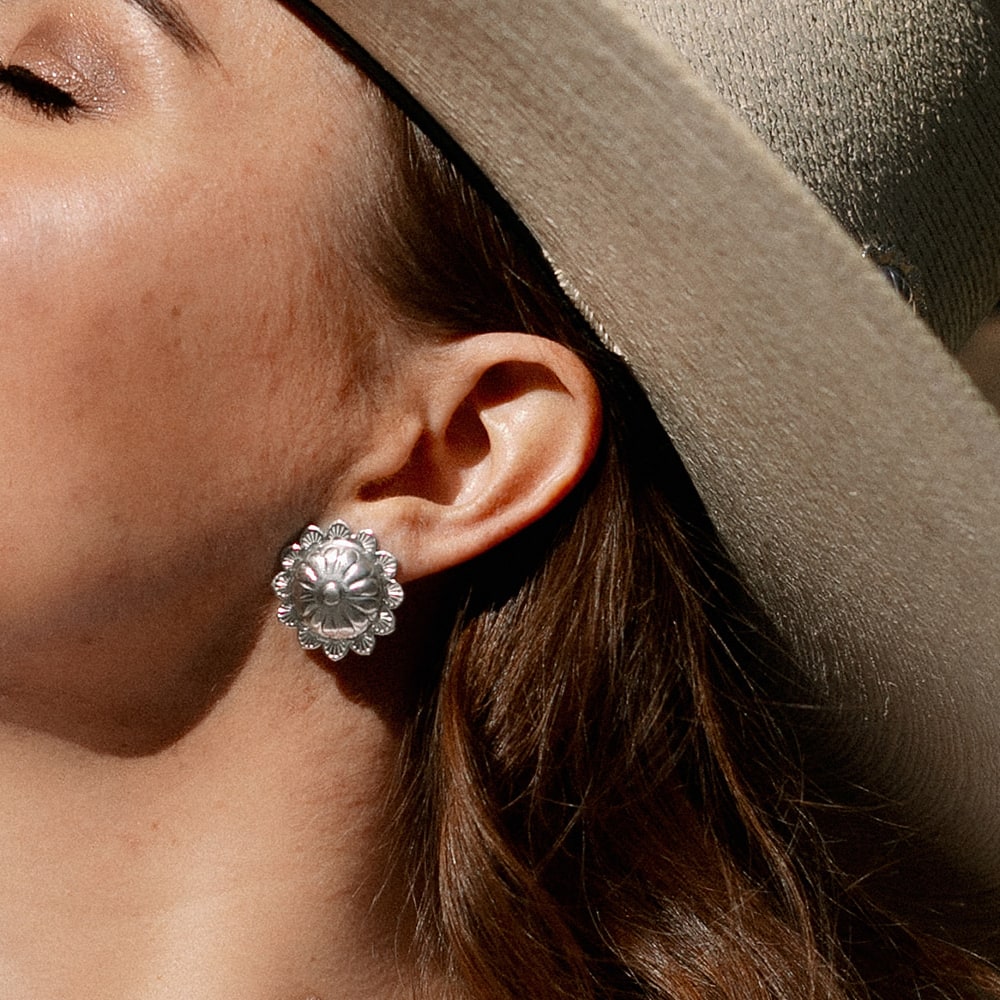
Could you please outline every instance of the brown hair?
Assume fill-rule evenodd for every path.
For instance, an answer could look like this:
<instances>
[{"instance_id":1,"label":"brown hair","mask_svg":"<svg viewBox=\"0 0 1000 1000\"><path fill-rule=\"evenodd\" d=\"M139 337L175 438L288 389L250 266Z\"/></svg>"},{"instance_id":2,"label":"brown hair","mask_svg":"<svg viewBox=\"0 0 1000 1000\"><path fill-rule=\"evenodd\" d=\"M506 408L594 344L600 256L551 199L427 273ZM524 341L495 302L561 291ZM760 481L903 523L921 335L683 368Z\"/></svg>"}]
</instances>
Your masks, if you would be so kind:
<instances>
[{"instance_id":1,"label":"brown hair","mask_svg":"<svg viewBox=\"0 0 1000 1000\"><path fill-rule=\"evenodd\" d=\"M584 482L556 512L457 574L451 583L458 611L440 674L423 678L400 766L397 858L414 888L417 948L423 967L449 995L476 1000L626 998L880 998L1000 996L1000 979L957 949L921 937L874 906L838 872L804 800L808 792L777 696L787 684L779 651L732 576L681 463L624 362L604 347L563 295L529 236L491 194L445 158L414 124L372 86L374 178L356 208L365 228L357 263L408 329L466 332L517 328L566 343L586 361L600 385L605 407L603 446Z\"/></svg>"}]
</instances>

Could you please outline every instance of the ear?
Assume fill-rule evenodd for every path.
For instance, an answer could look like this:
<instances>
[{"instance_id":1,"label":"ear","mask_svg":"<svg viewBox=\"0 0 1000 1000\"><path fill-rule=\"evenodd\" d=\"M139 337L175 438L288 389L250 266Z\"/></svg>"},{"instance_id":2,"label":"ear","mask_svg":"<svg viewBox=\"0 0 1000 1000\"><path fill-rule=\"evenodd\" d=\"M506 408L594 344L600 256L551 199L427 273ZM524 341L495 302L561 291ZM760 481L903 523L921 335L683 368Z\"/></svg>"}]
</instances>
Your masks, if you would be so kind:
<instances>
[{"instance_id":1,"label":"ear","mask_svg":"<svg viewBox=\"0 0 1000 1000\"><path fill-rule=\"evenodd\" d=\"M552 509L577 483L590 464L600 439L601 409L599 391L588 369L570 349L539 337L516 333L484 333L432 346L426 358L401 374L406 412L395 419L395 444L367 454L358 468L352 515L358 524L375 528L379 540L399 556L401 580L414 579L440 572L471 559L507 539Z\"/></svg>"}]
</instances>

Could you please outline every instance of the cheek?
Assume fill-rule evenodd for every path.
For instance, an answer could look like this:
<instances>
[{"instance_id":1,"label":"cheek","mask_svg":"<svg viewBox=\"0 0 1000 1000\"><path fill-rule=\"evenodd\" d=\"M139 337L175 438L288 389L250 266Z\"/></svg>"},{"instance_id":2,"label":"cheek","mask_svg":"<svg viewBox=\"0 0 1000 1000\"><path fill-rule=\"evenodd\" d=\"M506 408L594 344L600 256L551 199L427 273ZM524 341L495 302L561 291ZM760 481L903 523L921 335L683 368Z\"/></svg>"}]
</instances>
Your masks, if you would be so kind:
<instances>
[{"instance_id":1,"label":"cheek","mask_svg":"<svg viewBox=\"0 0 1000 1000\"><path fill-rule=\"evenodd\" d=\"M247 213L245 203L273 205L265 194L244 182L222 191L217 178L200 174L167 178L106 174L70 187L54 178L50 187L37 171L11 186L31 193L12 206L0 206L4 251L0 256L0 287L4 288L5 330L0 331L0 375L4 400L14 402L23 415L74 417L59 430L100 434L103 445L126 446L153 432L161 440L198 429L206 446L220 427L244 426L237 416L257 414L260 422L277 418L299 397L328 394L337 387L336 338L331 338L324 319L329 289L318 287L303 238L278 230L280 208ZM327 354L326 378L322 367L303 364L321 350ZM138 423L130 418L138 411L145 417Z\"/></svg>"},{"instance_id":2,"label":"cheek","mask_svg":"<svg viewBox=\"0 0 1000 1000\"><path fill-rule=\"evenodd\" d=\"M117 717L143 719L134 706L206 705L258 626L279 551L310 520L335 508L371 433L352 378L354 351L336 260L316 250L334 236L316 205L335 202L355 120L347 94L331 113L332 91L324 88L323 115L300 96L310 88L272 82L269 69L250 79L208 68L166 88L163 100L102 121L50 122L0 113L0 566L0 718L10 691L36 692L46 713L53 700L85 715L107 692ZM227 65L260 68L260 59L231 59Z\"/></svg>"},{"instance_id":3,"label":"cheek","mask_svg":"<svg viewBox=\"0 0 1000 1000\"><path fill-rule=\"evenodd\" d=\"M331 282L321 280L304 228L287 226L300 209L288 188L279 193L252 164L233 176L196 159L188 168L135 171L127 157L121 169L78 168L69 177L61 160L34 159L31 170L9 170L7 191L0 195L0 421L0 553L24 566L34 541L55 531L71 533L75 543L63 553L81 587L128 575L115 554L132 548L166 567L207 544L225 552L251 529L262 542L259 572L266 576L270 550L309 517L351 456L350 364Z\"/></svg>"}]
</instances>

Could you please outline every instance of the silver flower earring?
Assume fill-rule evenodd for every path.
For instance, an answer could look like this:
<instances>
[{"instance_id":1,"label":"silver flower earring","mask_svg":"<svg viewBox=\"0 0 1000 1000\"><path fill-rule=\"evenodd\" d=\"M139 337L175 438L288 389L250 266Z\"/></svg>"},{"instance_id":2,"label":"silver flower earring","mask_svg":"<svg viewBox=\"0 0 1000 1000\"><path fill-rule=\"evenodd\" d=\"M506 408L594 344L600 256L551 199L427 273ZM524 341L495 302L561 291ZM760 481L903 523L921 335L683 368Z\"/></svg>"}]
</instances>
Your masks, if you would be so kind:
<instances>
[{"instance_id":1,"label":"silver flower earring","mask_svg":"<svg viewBox=\"0 0 1000 1000\"><path fill-rule=\"evenodd\" d=\"M309 525L296 543L285 549L282 555L282 570L272 579L272 588L281 601L278 619L297 631L300 644L306 650L322 650L331 660L340 661L351 651L364 655L371 654L377 637L391 634L395 629L394 609L403 602L403 589L395 579L397 561L389 552L378 550L375 536L369 529L353 534L345 522L337 520L325 533L315 525Z\"/></svg>"}]
</instances>

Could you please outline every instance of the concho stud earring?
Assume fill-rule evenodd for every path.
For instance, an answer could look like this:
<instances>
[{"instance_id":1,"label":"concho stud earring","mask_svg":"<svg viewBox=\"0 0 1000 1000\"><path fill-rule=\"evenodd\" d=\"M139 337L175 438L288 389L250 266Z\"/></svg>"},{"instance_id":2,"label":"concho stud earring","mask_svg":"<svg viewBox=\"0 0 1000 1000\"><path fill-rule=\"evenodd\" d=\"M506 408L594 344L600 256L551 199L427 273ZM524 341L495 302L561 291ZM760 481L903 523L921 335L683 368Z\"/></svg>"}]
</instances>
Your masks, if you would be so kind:
<instances>
[{"instance_id":1,"label":"concho stud earring","mask_svg":"<svg viewBox=\"0 0 1000 1000\"><path fill-rule=\"evenodd\" d=\"M396 626L394 611L403 601L403 589L395 579L397 560L387 551L378 550L375 535L369 529L353 533L345 522L338 520L326 532L311 523L297 541L283 551L281 559L282 570L272 579L272 588L281 601L277 619L297 631L300 644L306 650L321 650L333 661L340 661L351 651L364 655L372 653L377 637L392 634Z\"/></svg>"}]
</instances>

